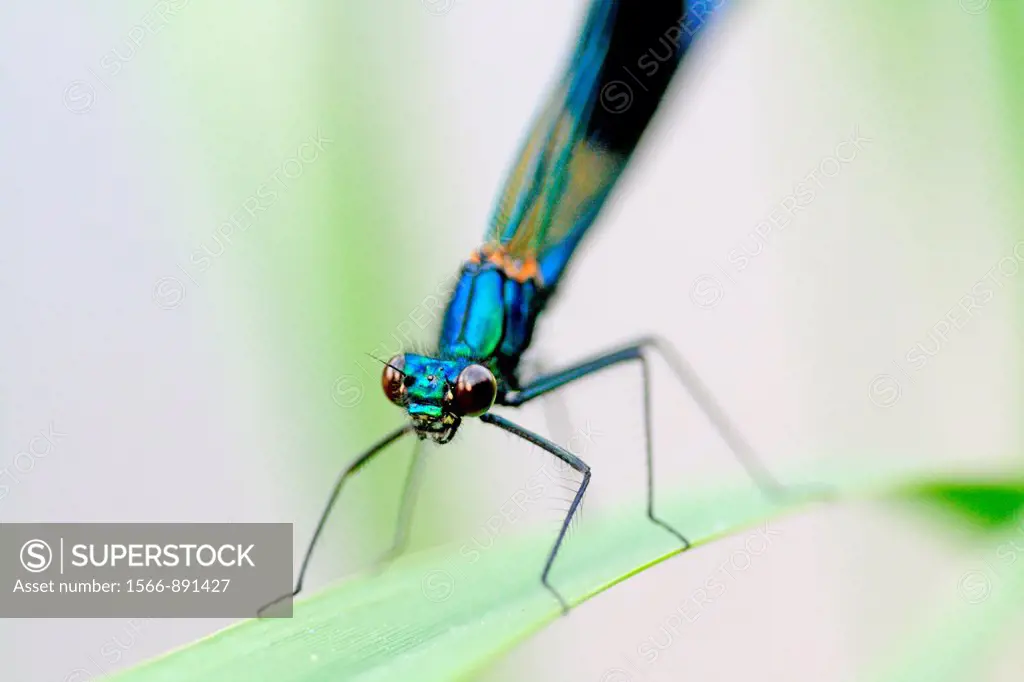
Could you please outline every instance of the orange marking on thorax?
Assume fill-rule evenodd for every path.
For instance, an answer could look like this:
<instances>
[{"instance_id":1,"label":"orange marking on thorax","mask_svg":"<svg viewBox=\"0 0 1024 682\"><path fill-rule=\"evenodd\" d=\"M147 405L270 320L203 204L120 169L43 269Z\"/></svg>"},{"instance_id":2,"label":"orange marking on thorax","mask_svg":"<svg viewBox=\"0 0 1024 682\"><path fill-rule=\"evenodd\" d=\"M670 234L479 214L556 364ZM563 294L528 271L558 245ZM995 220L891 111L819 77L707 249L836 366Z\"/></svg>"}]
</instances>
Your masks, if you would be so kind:
<instances>
[{"instance_id":1,"label":"orange marking on thorax","mask_svg":"<svg viewBox=\"0 0 1024 682\"><path fill-rule=\"evenodd\" d=\"M508 253L504 246L495 246L488 244L470 254L470 262L478 264L486 260L498 266L508 278L518 282L524 283L532 279L539 287L543 287L543 277L535 257L517 258Z\"/></svg>"}]
</instances>

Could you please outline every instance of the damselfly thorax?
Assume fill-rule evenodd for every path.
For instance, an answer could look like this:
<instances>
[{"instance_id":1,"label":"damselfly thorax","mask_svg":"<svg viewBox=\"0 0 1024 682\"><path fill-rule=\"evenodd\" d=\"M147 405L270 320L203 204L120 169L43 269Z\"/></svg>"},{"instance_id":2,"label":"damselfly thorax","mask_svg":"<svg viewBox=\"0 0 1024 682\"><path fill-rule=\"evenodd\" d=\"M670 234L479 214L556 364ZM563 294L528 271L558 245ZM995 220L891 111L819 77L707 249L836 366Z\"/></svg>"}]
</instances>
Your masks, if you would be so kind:
<instances>
[{"instance_id":1,"label":"damselfly thorax","mask_svg":"<svg viewBox=\"0 0 1024 682\"><path fill-rule=\"evenodd\" d=\"M523 385L516 376L520 361L531 342L537 321L641 139L696 31L680 27L705 27L719 4L676 0L593 0L568 66L536 118L511 169L480 247L463 263L445 312L435 354L400 353L383 362L382 387L386 397L405 412L405 422L360 455L339 476L305 555L293 595L299 592L316 542L345 480L400 437L412 433L420 437L403 495L399 521L390 556L402 550L415 494L421 442L449 443L466 419L477 418L542 448L580 474L581 480L541 574L541 582L567 611L569 603L548 583L550 569L590 481L591 468L566 448L495 413L493 407L517 407L602 370L625 363L640 364L644 390L644 447L648 472L647 517L689 547L688 539L655 513L653 490L649 355L659 354L709 417L759 487L770 492L779 487L690 365L665 341L647 336L540 376ZM653 44L665 45L666 35L674 35L674 48L651 73L632 69Z\"/></svg>"}]
</instances>

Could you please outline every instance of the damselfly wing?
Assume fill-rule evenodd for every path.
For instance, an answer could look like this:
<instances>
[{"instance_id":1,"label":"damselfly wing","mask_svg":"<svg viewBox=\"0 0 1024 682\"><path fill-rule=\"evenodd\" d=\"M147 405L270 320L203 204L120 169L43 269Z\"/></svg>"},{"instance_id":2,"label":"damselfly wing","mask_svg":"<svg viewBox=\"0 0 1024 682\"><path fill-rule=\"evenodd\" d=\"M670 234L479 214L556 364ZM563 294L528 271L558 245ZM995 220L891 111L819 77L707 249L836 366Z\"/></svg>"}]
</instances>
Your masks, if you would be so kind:
<instances>
[{"instance_id":1,"label":"damselfly wing","mask_svg":"<svg viewBox=\"0 0 1024 682\"><path fill-rule=\"evenodd\" d=\"M582 478L541 573L541 581L567 612L569 604L548 580L551 567L591 478L590 467L570 451L492 411L493 406L517 407L608 367L627 362L640 363L644 385L645 447L648 474L647 516L675 536L685 549L690 542L655 513L648 360L651 353L659 353L718 429L756 483L768 493L779 487L692 368L663 340L648 336L521 384L516 373L538 319L560 282L572 257L628 163L694 39L717 11L718 4L675 0L593 0L568 65L534 121L500 195L482 245L465 261L445 313L436 354L401 353L384 363L381 387L389 400L406 411L408 419L348 465L337 480L303 560L294 591L282 600L299 593L316 542L345 481L393 442L410 433L417 435L417 449L405 487L391 555L402 550L412 509L421 444L428 440L441 444L449 442L465 419L475 417L536 445L579 472Z\"/></svg>"}]
</instances>

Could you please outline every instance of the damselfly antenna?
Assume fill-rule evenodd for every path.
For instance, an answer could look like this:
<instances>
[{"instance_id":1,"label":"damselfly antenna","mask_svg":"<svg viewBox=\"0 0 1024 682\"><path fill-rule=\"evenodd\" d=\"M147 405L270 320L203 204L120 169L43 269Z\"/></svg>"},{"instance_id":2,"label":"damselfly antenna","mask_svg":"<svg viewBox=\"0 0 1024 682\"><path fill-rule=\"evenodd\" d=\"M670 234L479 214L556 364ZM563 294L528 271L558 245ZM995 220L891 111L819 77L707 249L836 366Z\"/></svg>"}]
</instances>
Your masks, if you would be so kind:
<instances>
[{"instance_id":1,"label":"damselfly antenna","mask_svg":"<svg viewBox=\"0 0 1024 682\"><path fill-rule=\"evenodd\" d=\"M378 358L370 353L364 353L368 356L380 363L386 367L388 367L397 372L403 377L409 376L401 369L396 366L390 362Z\"/></svg>"}]
</instances>

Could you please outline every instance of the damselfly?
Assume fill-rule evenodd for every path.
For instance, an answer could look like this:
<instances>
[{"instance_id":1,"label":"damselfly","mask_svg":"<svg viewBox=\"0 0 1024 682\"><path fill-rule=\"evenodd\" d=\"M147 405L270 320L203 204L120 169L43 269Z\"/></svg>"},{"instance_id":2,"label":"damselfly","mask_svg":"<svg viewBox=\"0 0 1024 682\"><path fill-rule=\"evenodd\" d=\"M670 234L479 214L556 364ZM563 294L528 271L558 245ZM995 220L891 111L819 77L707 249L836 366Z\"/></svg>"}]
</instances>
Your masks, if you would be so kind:
<instances>
[{"instance_id":1,"label":"damselfly","mask_svg":"<svg viewBox=\"0 0 1024 682\"><path fill-rule=\"evenodd\" d=\"M648 352L659 353L709 417L759 487L770 492L779 487L690 366L663 340L647 337L521 384L516 373L540 315L556 289L571 258L624 169L693 40L717 11L718 3L686 0L593 0L567 69L536 119L499 198L483 245L465 261L445 313L436 354L400 353L383 364L382 385L386 398L406 411L410 421L385 436L352 462L338 478L304 557L292 596L300 592L313 550L344 482L400 437L413 432L419 439L403 494L392 554L402 550L410 517L420 445L428 438L438 444L449 443L465 418L474 417L535 444L577 471L582 478L541 573L541 582L567 612L568 604L548 580L552 565L591 478L590 466L567 449L491 411L493 406L518 407L591 374L621 363L638 362L643 373L648 517L689 548L689 540L655 513L651 427Z\"/></svg>"}]
</instances>

